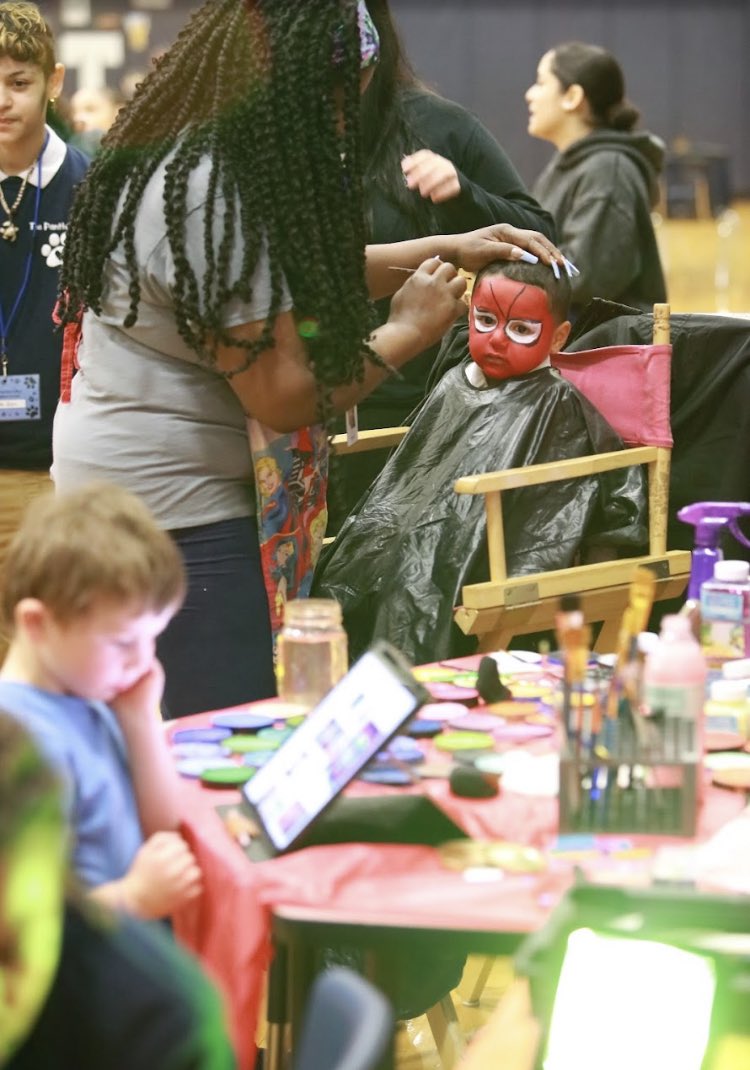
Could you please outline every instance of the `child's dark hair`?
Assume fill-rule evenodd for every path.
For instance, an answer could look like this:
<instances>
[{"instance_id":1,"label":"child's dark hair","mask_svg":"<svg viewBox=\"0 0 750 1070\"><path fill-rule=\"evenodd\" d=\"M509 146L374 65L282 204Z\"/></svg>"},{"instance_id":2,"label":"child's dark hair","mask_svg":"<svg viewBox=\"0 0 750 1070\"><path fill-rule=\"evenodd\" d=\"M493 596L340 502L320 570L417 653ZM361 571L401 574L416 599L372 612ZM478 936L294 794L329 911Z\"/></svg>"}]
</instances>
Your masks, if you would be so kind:
<instances>
[{"instance_id":1,"label":"child's dark hair","mask_svg":"<svg viewBox=\"0 0 750 1070\"><path fill-rule=\"evenodd\" d=\"M577 84L582 88L590 108L593 126L629 132L639 120L641 114L625 97L625 85L623 72L618 62L612 54L603 48L579 42L568 42L555 46L552 50L551 70L565 89Z\"/></svg>"},{"instance_id":2,"label":"child's dark hair","mask_svg":"<svg viewBox=\"0 0 750 1070\"><path fill-rule=\"evenodd\" d=\"M531 264L521 260L510 261L506 260L497 260L487 265L478 273L474 282L474 288L483 277L490 275L502 275L512 280L536 287L544 291L547 296L551 315L556 323L561 323L568 318L571 295L570 279L564 269L560 269L560 279L556 278L551 268L544 263Z\"/></svg>"},{"instance_id":3,"label":"child's dark hair","mask_svg":"<svg viewBox=\"0 0 750 1070\"><path fill-rule=\"evenodd\" d=\"M196 13L118 115L78 191L70 216L61 281L63 321L74 321L83 308L101 312L105 263L112 250L122 241L130 280L130 306L124 325L136 322L141 293L134 234L136 212L148 181L166 155L174 149L164 182L167 236L176 271L172 293L177 329L185 342L205 363L214 364L216 341L237 348L237 372L273 345L273 326L282 301L284 277L289 285L296 315L314 324L314 338L308 339L314 375L324 389L361 378L368 348L363 342L375 324L365 278L365 230L361 176L360 109L360 44L355 0L208 0ZM271 306L259 340L232 338L223 327L223 315L230 299L251 300L253 276L266 244L270 266ZM188 258L185 241L188 185L191 173L207 154L211 161L205 204L205 272L201 275ZM228 271L236 230L242 233L244 252L239 281L230 282ZM227 205L238 204L238 220L218 202L221 196ZM337 93L342 99L343 129L338 129ZM332 63L334 39L342 60Z\"/></svg>"},{"instance_id":4,"label":"child's dark hair","mask_svg":"<svg viewBox=\"0 0 750 1070\"><path fill-rule=\"evenodd\" d=\"M2 610L6 623L12 628L15 608L23 598L35 598L42 602L58 621L67 622L84 615L101 602L112 601L142 612L159 611L181 604L185 593L185 574L181 554L169 534L159 528L144 504L130 492L107 483L94 483L72 492L42 495L30 504L8 550L2 587Z\"/></svg>"}]
</instances>

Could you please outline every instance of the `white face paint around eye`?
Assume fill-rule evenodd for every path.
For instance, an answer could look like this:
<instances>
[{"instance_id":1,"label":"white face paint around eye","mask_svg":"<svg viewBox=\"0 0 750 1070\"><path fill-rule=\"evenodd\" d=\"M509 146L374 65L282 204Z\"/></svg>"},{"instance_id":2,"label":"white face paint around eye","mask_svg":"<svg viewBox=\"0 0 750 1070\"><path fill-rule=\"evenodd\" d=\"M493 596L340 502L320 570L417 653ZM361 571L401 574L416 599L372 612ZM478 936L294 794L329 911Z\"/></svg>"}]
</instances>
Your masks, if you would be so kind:
<instances>
[{"instance_id":1,"label":"white face paint around eye","mask_svg":"<svg viewBox=\"0 0 750 1070\"><path fill-rule=\"evenodd\" d=\"M537 342L542 332L543 324L536 320L516 318L509 321L502 329L509 340L519 345L532 345ZM473 310L474 327L479 332L485 334L490 333L499 328L499 322L497 316L485 309L475 306Z\"/></svg>"},{"instance_id":2,"label":"white face paint around eye","mask_svg":"<svg viewBox=\"0 0 750 1070\"><path fill-rule=\"evenodd\" d=\"M469 348L471 357L479 366L488 380L494 381L525 374L539 366L547 357L555 325L549 309L548 297L541 288L511 280L499 273L491 275L483 275L474 288L472 298L472 314L469 320Z\"/></svg>"},{"instance_id":3,"label":"white face paint around eye","mask_svg":"<svg viewBox=\"0 0 750 1070\"><path fill-rule=\"evenodd\" d=\"M477 331L484 333L488 333L494 330L498 327L498 319L493 313L475 306L473 310L474 325Z\"/></svg>"},{"instance_id":4,"label":"white face paint around eye","mask_svg":"<svg viewBox=\"0 0 750 1070\"><path fill-rule=\"evenodd\" d=\"M543 329L543 324L539 321L524 319L512 319L506 324L505 333L510 340L521 345L532 345L536 343L540 337Z\"/></svg>"}]
</instances>

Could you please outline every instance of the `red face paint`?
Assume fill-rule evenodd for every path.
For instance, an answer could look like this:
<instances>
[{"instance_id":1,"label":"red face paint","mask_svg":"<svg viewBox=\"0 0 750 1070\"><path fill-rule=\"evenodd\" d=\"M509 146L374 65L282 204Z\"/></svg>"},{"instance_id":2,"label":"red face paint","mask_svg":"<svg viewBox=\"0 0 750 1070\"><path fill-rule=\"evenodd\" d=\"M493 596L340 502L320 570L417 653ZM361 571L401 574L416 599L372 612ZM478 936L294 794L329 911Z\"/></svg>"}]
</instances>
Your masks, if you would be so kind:
<instances>
[{"instance_id":1,"label":"red face paint","mask_svg":"<svg viewBox=\"0 0 750 1070\"><path fill-rule=\"evenodd\" d=\"M471 301L469 343L471 356L488 380L499 380L528 373L542 363L548 355L553 334L556 326L550 313L547 296L542 289L511 280L502 275L487 275L474 288Z\"/></svg>"}]
</instances>

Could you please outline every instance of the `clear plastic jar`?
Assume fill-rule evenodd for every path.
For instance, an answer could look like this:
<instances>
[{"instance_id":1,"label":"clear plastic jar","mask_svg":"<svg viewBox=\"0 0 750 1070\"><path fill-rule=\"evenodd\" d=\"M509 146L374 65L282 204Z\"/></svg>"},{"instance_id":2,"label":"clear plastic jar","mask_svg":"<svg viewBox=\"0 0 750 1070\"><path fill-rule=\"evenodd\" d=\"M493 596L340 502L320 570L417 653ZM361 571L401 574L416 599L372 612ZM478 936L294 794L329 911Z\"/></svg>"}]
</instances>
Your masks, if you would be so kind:
<instances>
[{"instance_id":1,"label":"clear plastic jar","mask_svg":"<svg viewBox=\"0 0 750 1070\"><path fill-rule=\"evenodd\" d=\"M348 670L347 637L342 625L341 607L336 600L311 598L288 601L285 606L283 627L278 637L276 673L279 697L310 710Z\"/></svg>"}]
</instances>

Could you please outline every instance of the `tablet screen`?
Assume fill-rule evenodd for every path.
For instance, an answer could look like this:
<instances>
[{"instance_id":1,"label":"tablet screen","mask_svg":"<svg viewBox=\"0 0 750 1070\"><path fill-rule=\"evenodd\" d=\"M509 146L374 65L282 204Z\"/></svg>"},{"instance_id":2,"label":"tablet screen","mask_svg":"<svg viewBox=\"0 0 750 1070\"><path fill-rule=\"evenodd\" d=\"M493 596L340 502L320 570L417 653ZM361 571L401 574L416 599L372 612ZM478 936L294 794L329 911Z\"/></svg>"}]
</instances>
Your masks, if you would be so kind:
<instances>
[{"instance_id":1,"label":"tablet screen","mask_svg":"<svg viewBox=\"0 0 750 1070\"><path fill-rule=\"evenodd\" d=\"M417 709L425 696L419 684L397 663L392 664L387 652L368 651L308 715L304 722L243 788L243 793L275 851L285 851Z\"/></svg>"}]
</instances>

